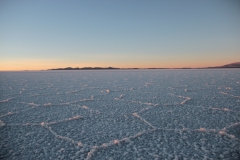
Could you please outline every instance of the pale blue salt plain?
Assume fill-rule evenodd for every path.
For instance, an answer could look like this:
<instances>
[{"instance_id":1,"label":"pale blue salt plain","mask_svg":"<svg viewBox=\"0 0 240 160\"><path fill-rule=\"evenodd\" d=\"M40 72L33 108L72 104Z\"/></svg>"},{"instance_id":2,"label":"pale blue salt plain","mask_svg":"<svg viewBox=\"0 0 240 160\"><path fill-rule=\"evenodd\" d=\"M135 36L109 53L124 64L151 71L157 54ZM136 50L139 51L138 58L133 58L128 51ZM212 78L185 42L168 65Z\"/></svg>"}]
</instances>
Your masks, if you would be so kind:
<instances>
[{"instance_id":1,"label":"pale blue salt plain","mask_svg":"<svg viewBox=\"0 0 240 160\"><path fill-rule=\"evenodd\" d=\"M6 72L0 72L0 159L84 159L89 160L142 159L176 159L227 159L236 160L240 159L240 69L224 69L198 70L133 70L77 71Z\"/></svg>"}]
</instances>

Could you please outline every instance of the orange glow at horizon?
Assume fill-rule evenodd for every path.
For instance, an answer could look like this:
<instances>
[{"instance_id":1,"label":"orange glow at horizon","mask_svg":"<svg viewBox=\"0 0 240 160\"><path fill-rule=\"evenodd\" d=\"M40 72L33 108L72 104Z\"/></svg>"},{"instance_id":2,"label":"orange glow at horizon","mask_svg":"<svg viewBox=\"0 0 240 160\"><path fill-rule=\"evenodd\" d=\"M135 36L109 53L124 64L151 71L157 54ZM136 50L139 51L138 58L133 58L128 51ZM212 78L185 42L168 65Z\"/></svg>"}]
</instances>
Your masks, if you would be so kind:
<instances>
[{"instance_id":1,"label":"orange glow at horizon","mask_svg":"<svg viewBox=\"0 0 240 160\"><path fill-rule=\"evenodd\" d=\"M157 60L155 61L149 61L141 62L137 61L131 62L132 61L118 62L110 62L112 63L104 62L84 62L86 63L78 62L80 63L74 62L68 62L49 60L9 60L7 61L0 61L0 71L12 71L33 70L45 70L54 68L79 67L79 68L86 67L106 67L127 68L185 68L183 67L196 68L206 67L219 66L224 65L232 62L215 61L215 62L208 61L202 62L196 62L190 61L192 62L184 61L177 61L179 60L170 61L158 62Z\"/></svg>"}]
</instances>

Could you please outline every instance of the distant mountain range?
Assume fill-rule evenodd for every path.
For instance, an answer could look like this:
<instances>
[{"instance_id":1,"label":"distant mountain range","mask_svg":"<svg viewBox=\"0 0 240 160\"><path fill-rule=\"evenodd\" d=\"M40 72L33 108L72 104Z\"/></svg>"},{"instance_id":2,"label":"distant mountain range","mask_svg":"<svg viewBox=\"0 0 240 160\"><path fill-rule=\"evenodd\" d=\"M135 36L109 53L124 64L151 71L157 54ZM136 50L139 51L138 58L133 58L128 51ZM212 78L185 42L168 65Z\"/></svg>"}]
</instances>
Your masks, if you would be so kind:
<instances>
[{"instance_id":1,"label":"distant mountain range","mask_svg":"<svg viewBox=\"0 0 240 160\"><path fill-rule=\"evenodd\" d=\"M210 68L240 68L240 62L236 62L232 63L221 66L211 67L207 67Z\"/></svg>"},{"instance_id":2,"label":"distant mountain range","mask_svg":"<svg viewBox=\"0 0 240 160\"><path fill-rule=\"evenodd\" d=\"M74 68L70 67L65 67L67 68L63 68L49 69L50 70L109 70L124 69L171 69L169 68L122 68L106 67L86 67L80 68L78 67ZM219 68L240 68L240 62L235 62L233 63L228 64L221 66L210 67L202 68L194 68L197 69L204 69ZM192 69L190 68L173 68L176 69Z\"/></svg>"},{"instance_id":3,"label":"distant mountain range","mask_svg":"<svg viewBox=\"0 0 240 160\"><path fill-rule=\"evenodd\" d=\"M120 69L120 68L106 67L108 68L98 67L86 67L82 68L76 67L77 68L68 67L67 68L63 68L51 69L48 70L99 70L114 69Z\"/></svg>"}]
</instances>

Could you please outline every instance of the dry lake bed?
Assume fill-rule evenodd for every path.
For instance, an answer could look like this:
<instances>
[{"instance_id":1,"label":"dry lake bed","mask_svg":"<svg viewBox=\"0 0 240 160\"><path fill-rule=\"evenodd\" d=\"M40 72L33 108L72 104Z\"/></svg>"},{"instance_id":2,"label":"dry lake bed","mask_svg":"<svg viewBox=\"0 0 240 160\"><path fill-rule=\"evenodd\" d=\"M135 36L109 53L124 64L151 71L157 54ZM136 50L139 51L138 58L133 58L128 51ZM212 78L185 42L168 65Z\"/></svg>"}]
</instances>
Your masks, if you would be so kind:
<instances>
[{"instance_id":1,"label":"dry lake bed","mask_svg":"<svg viewBox=\"0 0 240 160\"><path fill-rule=\"evenodd\" d=\"M240 160L240 69L198 69L175 70L162 70L128 70L74 71L50 71L28 72L0 72L0 159L76 159L97 160L136 159L140 160L149 159L173 159L177 160L198 159L219 159Z\"/></svg>"}]
</instances>

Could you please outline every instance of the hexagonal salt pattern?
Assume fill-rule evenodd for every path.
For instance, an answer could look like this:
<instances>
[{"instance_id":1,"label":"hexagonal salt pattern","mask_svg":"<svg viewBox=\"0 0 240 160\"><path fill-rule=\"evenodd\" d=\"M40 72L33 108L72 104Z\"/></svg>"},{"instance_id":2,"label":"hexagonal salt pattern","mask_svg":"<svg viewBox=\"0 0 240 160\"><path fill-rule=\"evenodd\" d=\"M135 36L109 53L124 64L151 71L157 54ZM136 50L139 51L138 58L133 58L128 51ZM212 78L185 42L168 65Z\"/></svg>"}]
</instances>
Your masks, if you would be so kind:
<instances>
[{"instance_id":1,"label":"hexagonal salt pattern","mask_svg":"<svg viewBox=\"0 0 240 160\"><path fill-rule=\"evenodd\" d=\"M134 135L142 131L148 130L152 128L151 127L144 123L143 123L136 118L131 115L127 115L111 116L99 114L94 114L90 117L86 117L83 119L78 120L74 121L70 121L65 123L59 123L51 125L53 131L60 135L71 138L77 141L87 145L90 146L97 146L110 141L122 139L129 136Z\"/></svg>"},{"instance_id":2,"label":"hexagonal salt pattern","mask_svg":"<svg viewBox=\"0 0 240 160\"><path fill-rule=\"evenodd\" d=\"M52 71L30 72L0 72L0 159L89 159L176 159L240 159L240 77L239 70L230 69L228 70L141 70L87 71Z\"/></svg>"},{"instance_id":3,"label":"hexagonal salt pattern","mask_svg":"<svg viewBox=\"0 0 240 160\"><path fill-rule=\"evenodd\" d=\"M201 131L187 131L171 130L167 130L155 129L157 130L150 131L140 136L137 136L129 139L125 139L119 142L115 145L109 146L104 146L95 150L92 154L91 159L101 159L102 157L106 157L106 159L153 159L157 160L166 159L232 159L237 160L240 155L239 151L240 147L239 140L219 134L209 132Z\"/></svg>"},{"instance_id":4,"label":"hexagonal salt pattern","mask_svg":"<svg viewBox=\"0 0 240 160\"><path fill-rule=\"evenodd\" d=\"M38 126L32 127L34 126L5 126L0 128L1 140L1 146L0 155L1 159L17 159L15 160L24 159L63 159L76 158L76 153L79 149L73 144L63 139L56 138L53 134L49 134L48 130L42 127Z\"/></svg>"}]
</instances>

